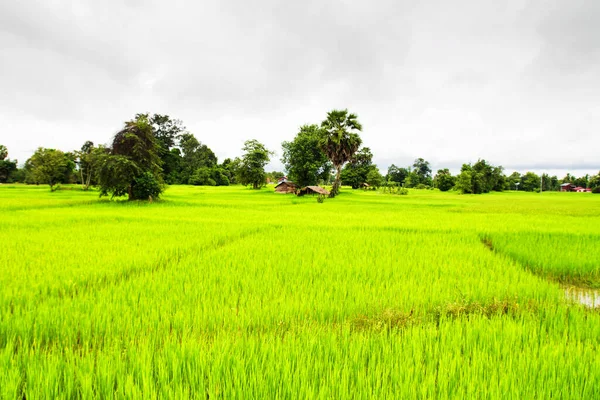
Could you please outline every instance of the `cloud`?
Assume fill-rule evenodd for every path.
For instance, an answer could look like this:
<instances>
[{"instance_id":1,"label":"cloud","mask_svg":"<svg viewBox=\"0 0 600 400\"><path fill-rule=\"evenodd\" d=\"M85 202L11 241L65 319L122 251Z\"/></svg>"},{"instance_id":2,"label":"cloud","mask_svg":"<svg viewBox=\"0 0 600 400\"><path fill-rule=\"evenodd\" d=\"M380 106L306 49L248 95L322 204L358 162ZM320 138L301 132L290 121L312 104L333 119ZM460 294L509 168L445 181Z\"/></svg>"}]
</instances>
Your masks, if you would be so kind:
<instances>
[{"instance_id":1,"label":"cloud","mask_svg":"<svg viewBox=\"0 0 600 400\"><path fill-rule=\"evenodd\" d=\"M352 1L310 1L292 3L269 0L250 2L228 0L186 1L41 1L0 2L0 46L4 58L0 66L0 142L7 145L12 156L24 161L38 145L68 150L79 148L84 141L108 142L124 121L139 112L160 112L178 118L221 158L238 156L244 140L256 138L278 153L270 167L280 169L281 141L292 139L302 124L320 122L331 108L350 108L364 125L363 140L372 150L381 170L392 164L407 166L418 156L429 160L434 168L456 168L480 158L510 168L551 167L600 169L596 151L600 142L596 131L600 123L600 26L600 4L596 1L461 1L450 3L434 1L381 1L376 4Z\"/></svg>"}]
</instances>

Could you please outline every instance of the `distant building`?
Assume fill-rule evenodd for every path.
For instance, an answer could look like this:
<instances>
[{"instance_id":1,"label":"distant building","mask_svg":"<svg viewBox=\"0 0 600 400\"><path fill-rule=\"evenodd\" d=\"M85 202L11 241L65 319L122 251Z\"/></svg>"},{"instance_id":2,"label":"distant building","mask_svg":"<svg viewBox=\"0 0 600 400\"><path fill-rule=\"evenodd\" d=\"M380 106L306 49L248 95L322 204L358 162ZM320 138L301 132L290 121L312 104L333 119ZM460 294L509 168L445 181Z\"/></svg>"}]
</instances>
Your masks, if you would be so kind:
<instances>
[{"instance_id":1,"label":"distant building","mask_svg":"<svg viewBox=\"0 0 600 400\"><path fill-rule=\"evenodd\" d=\"M560 190L562 192L570 192L575 191L576 186L570 183L563 183L562 185L561 183Z\"/></svg>"},{"instance_id":2,"label":"distant building","mask_svg":"<svg viewBox=\"0 0 600 400\"><path fill-rule=\"evenodd\" d=\"M288 194L289 193L295 193L298 188L296 184L284 178L283 178L279 180L279 182L275 187L275 192L280 193Z\"/></svg>"},{"instance_id":3,"label":"distant building","mask_svg":"<svg viewBox=\"0 0 600 400\"><path fill-rule=\"evenodd\" d=\"M329 191L319 186L309 186L302 188L298 193L299 197L307 194L313 194L329 195Z\"/></svg>"}]
</instances>

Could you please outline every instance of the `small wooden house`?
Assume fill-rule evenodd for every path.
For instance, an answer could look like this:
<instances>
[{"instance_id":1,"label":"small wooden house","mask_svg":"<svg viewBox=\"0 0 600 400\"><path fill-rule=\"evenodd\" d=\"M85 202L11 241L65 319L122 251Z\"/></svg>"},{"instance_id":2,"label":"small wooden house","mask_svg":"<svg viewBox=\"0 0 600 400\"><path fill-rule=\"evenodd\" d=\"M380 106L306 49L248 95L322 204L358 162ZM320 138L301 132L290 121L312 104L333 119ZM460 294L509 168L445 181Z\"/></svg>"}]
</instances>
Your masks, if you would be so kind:
<instances>
[{"instance_id":1,"label":"small wooden house","mask_svg":"<svg viewBox=\"0 0 600 400\"><path fill-rule=\"evenodd\" d=\"M329 192L325 189L319 186L308 186L299 190L297 194L300 196L307 195L305 194L310 194L315 195L313 194L329 195Z\"/></svg>"},{"instance_id":2,"label":"small wooden house","mask_svg":"<svg viewBox=\"0 0 600 400\"><path fill-rule=\"evenodd\" d=\"M275 187L275 192L280 193L288 194L289 193L295 193L298 188L296 184L293 182L286 180L288 179L282 179Z\"/></svg>"}]
</instances>

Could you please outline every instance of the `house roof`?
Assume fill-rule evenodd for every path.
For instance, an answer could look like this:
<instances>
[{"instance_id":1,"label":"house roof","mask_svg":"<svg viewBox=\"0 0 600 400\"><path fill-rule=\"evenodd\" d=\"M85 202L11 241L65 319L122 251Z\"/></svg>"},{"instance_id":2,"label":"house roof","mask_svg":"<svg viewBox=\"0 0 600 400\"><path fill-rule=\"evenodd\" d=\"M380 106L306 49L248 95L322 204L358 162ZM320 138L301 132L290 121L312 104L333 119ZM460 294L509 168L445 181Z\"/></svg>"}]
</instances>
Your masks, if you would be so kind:
<instances>
[{"instance_id":1,"label":"house roof","mask_svg":"<svg viewBox=\"0 0 600 400\"><path fill-rule=\"evenodd\" d=\"M308 186L304 189L309 189L317 193L327 195L330 193L325 189L319 186Z\"/></svg>"},{"instance_id":2,"label":"house roof","mask_svg":"<svg viewBox=\"0 0 600 400\"><path fill-rule=\"evenodd\" d=\"M569 183L564 183L560 185L561 187L570 186L574 186L573 184Z\"/></svg>"},{"instance_id":3,"label":"house roof","mask_svg":"<svg viewBox=\"0 0 600 400\"><path fill-rule=\"evenodd\" d=\"M274 187L277 187L283 184L287 184L296 186L297 185L293 182L286 179L282 180Z\"/></svg>"}]
</instances>

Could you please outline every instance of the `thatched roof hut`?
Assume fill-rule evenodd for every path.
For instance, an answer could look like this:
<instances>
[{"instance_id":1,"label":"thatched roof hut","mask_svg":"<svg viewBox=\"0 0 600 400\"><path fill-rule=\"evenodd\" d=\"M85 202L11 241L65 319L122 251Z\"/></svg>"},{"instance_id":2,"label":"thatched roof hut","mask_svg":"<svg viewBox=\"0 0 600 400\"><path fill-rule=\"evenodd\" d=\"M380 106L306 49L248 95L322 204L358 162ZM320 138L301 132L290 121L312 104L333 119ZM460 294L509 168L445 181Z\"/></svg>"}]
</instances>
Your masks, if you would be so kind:
<instances>
[{"instance_id":1,"label":"thatched roof hut","mask_svg":"<svg viewBox=\"0 0 600 400\"><path fill-rule=\"evenodd\" d=\"M298 193L299 197L300 196L308 194L313 194L329 195L329 192L325 189L319 186L309 186L302 188Z\"/></svg>"},{"instance_id":2,"label":"thatched roof hut","mask_svg":"<svg viewBox=\"0 0 600 400\"><path fill-rule=\"evenodd\" d=\"M280 193L288 194L289 193L295 193L298 188L296 184L292 182L285 179L279 182L275 187L275 192Z\"/></svg>"}]
</instances>

